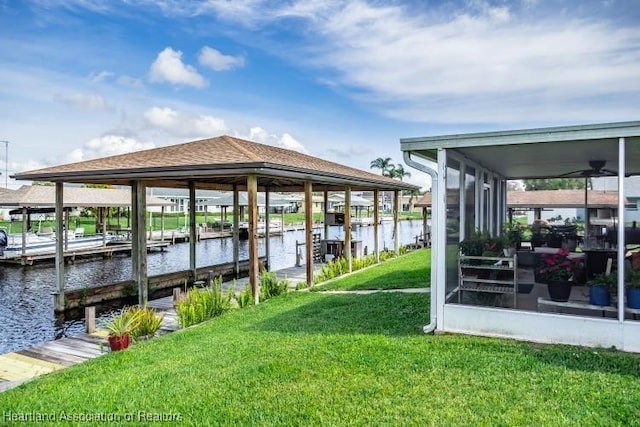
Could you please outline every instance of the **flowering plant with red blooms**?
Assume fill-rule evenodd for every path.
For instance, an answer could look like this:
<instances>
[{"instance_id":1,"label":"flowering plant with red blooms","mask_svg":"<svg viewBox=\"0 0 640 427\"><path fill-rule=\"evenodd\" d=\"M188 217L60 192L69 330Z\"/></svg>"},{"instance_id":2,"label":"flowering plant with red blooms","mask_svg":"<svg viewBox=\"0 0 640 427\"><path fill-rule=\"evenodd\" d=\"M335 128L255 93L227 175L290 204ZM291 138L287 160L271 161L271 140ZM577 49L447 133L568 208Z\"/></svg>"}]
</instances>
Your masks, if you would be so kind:
<instances>
[{"instance_id":1,"label":"flowering plant with red blooms","mask_svg":"<svg viewBox=\"0 0 640 427\"><path fill-rule=\"evenodd\" d=\"M539 273L548 280L567 281L576 281L576 277L583 271L584 265L581 258L569 258L569 252L565 249L559 249L558 253L546 254L541 254L541 266L539 270Z\"/></svg>"}]
</instances>

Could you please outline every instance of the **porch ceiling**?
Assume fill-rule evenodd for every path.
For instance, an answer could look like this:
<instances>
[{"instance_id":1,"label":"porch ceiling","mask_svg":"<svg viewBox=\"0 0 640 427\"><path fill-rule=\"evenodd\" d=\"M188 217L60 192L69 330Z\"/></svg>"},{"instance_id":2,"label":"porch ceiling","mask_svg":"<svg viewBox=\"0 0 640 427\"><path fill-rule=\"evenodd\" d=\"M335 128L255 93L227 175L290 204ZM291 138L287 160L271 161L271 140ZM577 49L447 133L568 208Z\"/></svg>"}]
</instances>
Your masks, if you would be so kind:
<instances>
[{"instance_id":1,"label":"porch ceiling","mask_svg":"<svg viewBox=\"0 0 640 427\"><path fill-rule=\"evenodd\" d=\"M618 142L620 137L626 137L626 175L640 175L640 122L616 123L497 132L401 139L401 149L430 160L435 160L438 148L452 149L469 159L509 179L545 178L554 177L580 170L589 169L589 160L605 160L605 169L618 170Z\"/></svg>"}]
</instances>

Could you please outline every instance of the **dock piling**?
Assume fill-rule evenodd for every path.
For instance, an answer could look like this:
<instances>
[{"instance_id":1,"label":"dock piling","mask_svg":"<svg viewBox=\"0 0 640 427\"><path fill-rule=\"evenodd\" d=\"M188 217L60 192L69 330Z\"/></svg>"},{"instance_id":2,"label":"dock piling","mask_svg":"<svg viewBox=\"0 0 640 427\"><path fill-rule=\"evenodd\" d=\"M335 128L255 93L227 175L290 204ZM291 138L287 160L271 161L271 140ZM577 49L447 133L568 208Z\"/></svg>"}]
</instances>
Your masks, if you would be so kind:
<instances>
[{"instance_id":1,"label":"dock piling","mask_svg":"<svg viewBox=\"0 0 640 427\"><path fill-rule=\"evenodd\" d=\"M96 321L95 312L95 306L88 306L90 307L85 307L85 318L86 332L89 334L94 333L96 328L95 329L96 324L95 319Z\"/></svg>"}]
</instances>

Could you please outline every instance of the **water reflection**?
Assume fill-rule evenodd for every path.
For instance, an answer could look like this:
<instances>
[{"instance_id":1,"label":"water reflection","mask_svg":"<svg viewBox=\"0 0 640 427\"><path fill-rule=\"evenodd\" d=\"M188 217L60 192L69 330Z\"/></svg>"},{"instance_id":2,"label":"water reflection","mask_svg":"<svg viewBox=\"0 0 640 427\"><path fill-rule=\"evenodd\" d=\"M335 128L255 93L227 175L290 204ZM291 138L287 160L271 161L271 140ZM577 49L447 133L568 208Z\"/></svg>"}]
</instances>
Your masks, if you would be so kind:
<instances>
[{"instance_id":1,"label":"water reflection","mask_svg":"<svg viewBox=\"0 0 640 427\"><path fill-rule=\"evenodd\" d=\"M30 267L12 266L0 266L0 354L52 339L75 334L82 331L84 327L83 320L70 320L54 316L53 294L55 290L55 267L51 264L39 264ZM80 261L65 267L65 288L72 289L131 279L131 259L127 256L120 255L107 260ZM153 275L189 269L189 244L177 244L162 252L150 253L148 257L148 273ZM270 240L271 269L279 269L294 266L296 261L296 241L304 242L304 231L286 232L281 236L272 236ZM233 261L231 238L202 240L196 244L196 265L200 267ZM412 243L421 230L422 221L402 221L399 227L399 239L402 244ZM373 247L373 227L356 227L353 233L353 238L361 240L371 253ZM383 223L380 229L380 248L393 247L393 227L391 223ZM330 227L329 238L343 238L343 232L341 227ZM240 244L240 259L246 259L248 250L248 242L243 240ZM264 255L264 239L260 239L258 253ZM316 229L320 234L323 229Z\"/></svg>"}]
</instances>

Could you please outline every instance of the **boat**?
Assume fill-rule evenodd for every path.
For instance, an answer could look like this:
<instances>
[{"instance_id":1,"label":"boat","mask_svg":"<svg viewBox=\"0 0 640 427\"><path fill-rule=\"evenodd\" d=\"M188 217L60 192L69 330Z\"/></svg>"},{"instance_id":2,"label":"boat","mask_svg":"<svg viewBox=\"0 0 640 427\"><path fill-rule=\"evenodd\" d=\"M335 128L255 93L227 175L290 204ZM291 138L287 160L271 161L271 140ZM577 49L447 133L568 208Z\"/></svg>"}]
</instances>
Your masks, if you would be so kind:
<instances>
[{"instance_id":1,"label":"boat","mask_svg":"<svg viewBox=\"0 0 640 427\"><path fill-rule=\"evenodd\" d=\"M0 260L4 260L19 259L24 256L34 256L39 255L54 254L56 250L56 238L55 233L44 233L38 234L31 232L24 233L24 253L23 250L23 234L10 234L4 229L0 229ZM120 239L120 237L115 235L108 235L104 237L102 235L84 236L82 228L75 231L68 231L65 246L65 250L72 250L96 248Z\"/></svg>"},{"instance_id":2,"label":"boat","mask_svg":"<svg viewBox=\"0 0 640 427\"><path fill-rule=\"evenodd\" d=\"M271 220L269 223L269 231L270 235L278 234L282 234L284 230L282 222L278 220ZM248 222L239 222L239 239L248 239L248 230L249 226ZM266 233L266 225L264 220L260 220L257 225L257 229L256 232L258 236L264 236Z\"/></svg>"}]
</instances>

